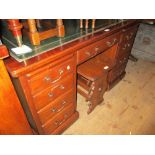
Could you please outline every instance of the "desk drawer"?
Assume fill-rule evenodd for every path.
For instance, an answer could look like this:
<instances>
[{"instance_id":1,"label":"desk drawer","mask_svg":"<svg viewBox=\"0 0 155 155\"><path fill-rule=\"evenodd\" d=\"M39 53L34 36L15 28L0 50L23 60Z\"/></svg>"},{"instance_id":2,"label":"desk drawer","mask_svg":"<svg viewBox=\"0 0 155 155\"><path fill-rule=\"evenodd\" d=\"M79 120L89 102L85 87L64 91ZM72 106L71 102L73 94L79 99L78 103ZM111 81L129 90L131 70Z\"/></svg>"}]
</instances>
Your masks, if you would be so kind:
<instances>
[{"instance_id":1,"label":"desk drawer","mask_svg":"<svg viewBox=\"0 0 155 155\"><path fill-rule=\"evenodd\" d=\"M118 33L114 35L113 35L101 40L91 44L91 45L85 47L77 51L77 64L79 64L85 61L98 54L111 47L118 42L119 42L120 36L120 34Z\"/></svg>"},{"instance_id":2,"label":"desk drawer","mask_svg":"<svg viewBox=\"0 0 155 155\"><path fill-rule=\"evenodd\" d=\"M73 74L69 74L71 75L68 75L65 79L58 83L57 83L54 85L50 87L49 87L43 91L39 92L39 93L34 95L33 98L34 103L37 111L38 111L42 108L48 104L52 101L53 101L58 97L61 95L62 95L69 90L73 88Z\"/></svg>"},{"instance_id":3,"label":"desk drawer","mask_svg":"<svg viewBox=\"0 0 155 155\"><path fill-rule=\"evenodd\" d=\"M72 115L75 111L75 106L71 105L69 106L62 111L57 115L54 117L52 118L54 119L49 120L46 124L42 125L42 127L45 132L45 134L49 134L54 131L54 130L60 126L64 123L65 123L66 120L72 116Z\"/></svg>"},{"instance_id":4,"label":"desk drawer","mask_svg":"<svg viewBox=\"0 0 155 155\"><path fill-rule=\"evenodd\" d=\"M53 67L52 67L49 65L45 67L44 66L41 70L37 70L37 74L36 71L28 74L27 75L29 78L28 82L29 84L30 89L32 94L34 94L50 86L51 86L62 79L70 73L73 72L75 61L72 57L71 59L67 60L63 63L60 64Z\"/></svg>"},{"instance_id":5,"label":"desk drawer","mask_svg":"<svg viewBox=\"0 0 155 155\"><path fill-rule=\"evenodd\" d=\"M47 121L48 120L63 110L69 105L72 104L74 104L73 90L70 90L61 97L60 97L54 101L52 102L43 109L38 112L38 114L42 124L46 123Z\"/></svg>"}]
</instances>

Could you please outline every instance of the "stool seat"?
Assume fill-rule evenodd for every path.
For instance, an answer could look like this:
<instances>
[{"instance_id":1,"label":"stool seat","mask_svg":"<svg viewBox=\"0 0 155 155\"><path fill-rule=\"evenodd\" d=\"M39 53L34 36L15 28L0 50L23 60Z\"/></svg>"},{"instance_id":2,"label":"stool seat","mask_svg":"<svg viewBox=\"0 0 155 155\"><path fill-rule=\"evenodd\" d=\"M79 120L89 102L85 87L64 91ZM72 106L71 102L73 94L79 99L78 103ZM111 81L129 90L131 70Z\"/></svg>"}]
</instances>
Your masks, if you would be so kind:
<instances>
[{"instance_id":1,"label":"stool seat","mask_svg":"<svg viewBox=\"0 0 155 155\"><path fill-rule=\"evenodd\" d=\"M108 72L113 66L110 59L108 59L108 58L103 61L100 57L101 56L97 56L93 58L92 59L87 61L88 62L85 62L78 67L77 72L79 74L91 81L94 81L103 76L104 72Z\"/></svg>"}]
</instances>

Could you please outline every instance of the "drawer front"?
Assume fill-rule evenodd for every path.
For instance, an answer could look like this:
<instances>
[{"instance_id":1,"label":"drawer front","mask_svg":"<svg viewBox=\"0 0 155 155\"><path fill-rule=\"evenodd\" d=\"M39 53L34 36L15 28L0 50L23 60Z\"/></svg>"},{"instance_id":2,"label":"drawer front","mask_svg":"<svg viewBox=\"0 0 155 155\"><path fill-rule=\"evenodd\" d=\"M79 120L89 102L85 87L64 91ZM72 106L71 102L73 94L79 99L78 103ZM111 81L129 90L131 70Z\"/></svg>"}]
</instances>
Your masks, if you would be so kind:
<instances>
[{"instance_id":1,"label":"drawer front","mask_svg":"<svg viewBox=\"0 0 155 155\"><path fill-rule=\"evenodd\" d=\"M74 104L73 90L70 90L70 91L66 93L61 97L52 102L47 106L43 109L38 112L38 114L42 124L46 123L47 121L57 114L63 110L68 106L71 104Z\"/></svg>"},{"instance_id":2,"label":"drawer front","mask_svg":"<svg viewBox=\"0 0 155 155\"><path fill-rule=\"evenodd\" d=\"M65 122L68 118L72 116L72 115L75 111L75 107L72 105L69 106L62 111L57 115L54 117L52 118L54 119L49 120L46 124L42 125L43 131L44 129L45 134L49 134L64 123L65 123Z\"/></svg>"},{"instance_id":3,"label":"drawer front","mask_svg":"<svg viewBox=\"0 0 155 155\"><path fill-rule=\"evenodd\" d=\"M29 74L30 78L28 81L29 81L29 86L32 94L34 94L40 91L41 91L46 88L53 85L54 84L59 81L64 77L68 75L69 73L73 72L74 65L75 63L73 58L71 59L70 59L59 65L57 65L53 67L47 66L44 68L41 69L43 70L38 73L33 75L33 73ZM33 76L30 76L31 75Z\"/></svg>"},{"instance_id":4,"label":"drawer front","mask_svg":"<svg viewBox=\"0 0 155 155\"><path fill-rule=\"evenodd\" d=\"M63 94L69 90L73 88L73 74L69 74L71 75L68 75L65 79L60 82L59 82L54 85L50 87L49 87L43 91L39 92L39 93L34 95L33 98L34 103L37 111L38 111L45 106L58 97L59 97Z\"/></svg>"},{"instance_id":5,"label":"drawer front","mask_svg":"<svg viewBox=\"0 0 155 155\"><path fill-rule=\"evenodd\" d=\"M85 47L77 51L77 64L79 64L85 61L98 54L111 47L115 44L119 42L120 38L120 34L118 33L114 35L113 35L101 40L91 44L91 45Z\"/></svg>"},{"instance_id":6,"label":"drawer front","mask_svg":"<svg viewBox=\"0 0 155 155\"><path fill-rule=\"evenodd\" d=\"M124 32L124 36L123 36L122 40L127 41L134 39L138 28L137 26L134 26L126 30L126 32Z\"/></svg>"},{"instance_id":7,"label":"drawer front","mask_svg":"<svg viewBox=\"0 0 155 155\"><path fill-rule=\"evenodd\" d=\"M122 65L123 63L127 63L128 61L128 57L130 56L126 54L124 55L119 56L119 58L117 60L117 65Z\"/></svg>"},{"instance_id":8,"label":"drawer front","mask_svg":"<svg viewBox=\"0 0 155 155\"><path fill-rule=\"evenodd\" d=\"M125 70L127 62L126 62L122 64L118 66L118 65L115 67L109 72L108 79L109 82L112 82L120 76Z\"/></svg>"},{"instance_id":9,"label":"drawer front","mask_svg":"<svg viewBox=\"0 0 155 155\"><path fill-rule=\"evenodd\" d=\"M118 52L117 59L119 60L123 58L124 57L125 59L128 58L128 57L130 54L133 44L135 36L137 30L137 26L135 27L133 27L129 29L125 32L123 34L122 40L119 47Z\"/></svg>"}]
</instances>

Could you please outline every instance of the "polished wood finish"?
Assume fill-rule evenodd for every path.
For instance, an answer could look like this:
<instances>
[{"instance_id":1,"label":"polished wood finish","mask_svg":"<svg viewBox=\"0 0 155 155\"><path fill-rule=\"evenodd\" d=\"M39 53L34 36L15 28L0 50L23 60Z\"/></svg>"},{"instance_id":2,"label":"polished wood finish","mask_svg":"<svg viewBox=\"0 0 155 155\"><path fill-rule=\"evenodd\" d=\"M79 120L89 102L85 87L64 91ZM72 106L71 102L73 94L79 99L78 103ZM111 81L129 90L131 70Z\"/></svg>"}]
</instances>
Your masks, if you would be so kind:
<instances>
[{"instance_id":1,"label":"polished wood finish","mask_svg":"<svg viewBox=\"0 0 155 155\"><path fill-rule=\"evenodd\" d=\"M68 91L61 96L59 97L55 100L49 103L46 107L42 109L37 112L41 121L43 124L48 120L61 111L64 111L62 110L66 108L66 107L74 102L74 98L73 91L72 89Z\"/></svg>"},{"instance_id":2,"label":"polished wood finish","mask_svg":"<svg viewBox=\"0 0 155 155\"><path fill-rule=\"evenodd\" d=\"M8 56L8 53L5 46L4 45L0 45L0 134L32 134L32 131L27 120L24 112L21 106L17 96L16 94L10 78L3 62L3 58L4 58ZM2 55L1 53L2 51Z\"/></svg>"},{"instance_id":3,"label":"polished wood finish","mask_svg":"<svg viewBox=\"0 0 155 155\"><path fill-rule=\"evenodd\" d=\"M61 58L40 67L30 72L27 72L21 75L16 79L13 80L17 92L24 108L27 114L28 119L32 127L40 134L52 134L58 127L62 132L61 126L67 128L64 124L69 118L71 124L78 118L78 114L76 111L76 56L72 53ZM69 127L69 122L68 125Z\"/></svg>"},{"instance_id":4,"label":"polished wood finish","mask_svg":"<svg viewBox=\"0 0 155 155\"><path fill-rule=\"evenodd\" d=\"M37 32L36 24L34 19L28 19L29 32L29 36L32 44L35 45L39 45L40 44L40 40L38 30Z\"/></svg>"},{"instance_id":5,"label":"polished wood finish","mask_svg":"<svg viewBox=\"0 0 155 155\"><path fill-rule=\"evenodd\" d=\"M78 118L78 113L76 110L76 66L86 62L94 58L95 56L100 54L104 51L115 46L116 49L106 55L107 58L108 54L112 61L110 65L114 66L108 72L108 78L104 86L107 85L108 89L120 78L125 74L125 69L128 57L124 57L131 53L128 50L128 54L121 54L120 48L123 43L122 37L125 32L132 27L139 24L139 20L128 20L123 23L114 25L110 27L110 31L100 31L69 43L62 46L41 54L30 59L20 63L16 61L12 58L7 59L5 63L9 72L12 77L16 89L18 93L19 97L23 104L24 109L30 122L32 127L40 134L59 134L62 132ZM65 107L58 101L66 97L64 93L68 91L63 91L63 87L57 87L63 85L69 89L73 95L73 102L69 104ZM69 64L71 71L69 72L63 69L65 74L60 76L59 68L61 69L61 64L65 69ZM52 109L52 105L61 112L53 114L49 115L50 106ZM56 89L56 94L55 99L52 93L48 92ZM51 79L57 80L53 85ZM69 114L68 115L67 119L65 119L65 113ZM40 97L36 99L37 95L42 95L40 100ZM120 74L113 73L114 70ZM41 111L46 113L41 115ZM58 124L56 128L54 124ZM52 99L48 99L50 96ZM42 99L43 102L40 101ZM35 106L39 106L38 108Z\"/></svg>"},{"instance_id":6,"label":"polished wood finish","mask_svg":"<svg viewBox=\"0 0 155 155\"><path fill-rule=\"evenodd\" d=\"M98 54L111 47L117 43L119 42L120 38L120 34L118 33L114 34L116 35L112 35L96 42L91 44L90 45L85 47L78 50L77 51L77 64L80 64L84 62L92 57L93 57Z\"/></svg>"},{"instance_id":7,"label":"polished wood finish","mask_svg":"<svg viewBox=\"0 0 155 155\"><path fill-rule=\"evenodd\" d=\"M123 78L125 74L125 70L131 50L134 40L138 27L138 25L133 25L135 26L132 26L122 30L120 43L119 46L117 53L116 65L109 73L108 80L109 86L108 86L109 88L107 89L110 89L116 84Z\"/></svg>"},{"instance_id":8,"label":"polished wood finish","mask_svg":"<svg viewBox=\"0 0 155 155\"><path fill-rule=\"evenodd\" d=\"M7 50L6 46L2 45L0 45L0 59L3 59L9 56L8 50Z\"/></svg>"},{"instance_id":9,"label":"polished wood finish","mask_svg":"<svg viewBox=\"0 0 155 155\"><path fill-rule=\"evenodd\" d=\"M60 37L64 37L65 33L64 27L62 19L57 19L56 21L57 25L56 28L54 28L41 32L40 33L37 29L37 25L41 26L40 21L37 20L37 21L34 19L28 19L29 35L31 42L34 45L40 45L41 40L44 40L48 38L56 36Z\"/></svg>"},{"instance_id":10,"label":"polished wood finish","mask_svg":"<svg viewBox=\"0 0 155 155\"><path fill-rule=\"evenodd\" d=\"M22 46L22 35L21 30L23 26L19 21L19 19L11 19L7 20L8 22L8 27L12 32L16 40L19 47Z\"/></svg>"},{"instance_id":11,"label":"polished wood finish","mask_svg":"<svg viewBox=\"0 0 155 155\"><path fill-rule=\"evenodd\" d=\"M96 19L92 19L92 29L96 28L95 27L95 23Z\"/></svg>"},{"instance_id":12,"label":"polished wood finish","mask_svg":"<svg viewBox=\"0 0 155 155\"><path fill-rule=\"evenodd\" d=\"M89 19L85 19L85 28L88 29L89 27ZM91 28L94 29L95 27L95 23L96 19L92 19L92 23ZM83 19L80 19L80 28L83 28Z\"/></svg>"},{"instance_id":13,"label":"polished wood finish","mask_svg":"<svg viewBox=\"0 0 155 155\"><path fill-rule=\"evenodd\" d=\"M78 66L77 70L78 76L78 86L77 91L83 96L84 96L89 103L89 105L88 103L89 108L87 112L88 114L93 111L95 107L103 101L103 95L107 89L107 81L108 71L109 71L114 67L115 63L116 52L117 50L118 44L118 40L114 45L105 51L101 51L103 52L101 53L87 61Z\"/></svg>"}]
</instances>

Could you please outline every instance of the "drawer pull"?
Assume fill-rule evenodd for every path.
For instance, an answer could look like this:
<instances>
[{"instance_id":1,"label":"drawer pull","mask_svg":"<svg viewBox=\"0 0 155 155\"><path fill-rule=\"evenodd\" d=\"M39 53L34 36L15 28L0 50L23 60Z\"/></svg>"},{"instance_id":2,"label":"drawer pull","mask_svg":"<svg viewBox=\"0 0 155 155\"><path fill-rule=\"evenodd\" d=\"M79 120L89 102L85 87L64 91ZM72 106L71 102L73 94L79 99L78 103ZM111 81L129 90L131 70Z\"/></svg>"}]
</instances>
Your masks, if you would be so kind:
<instances>
[{"instance_id":1,"label":"drawer pull","mask_svg":"<svg viewBox=\"0 0 155 155\"><path fill-rule=\"evenodd\" d=\"M65 107L66 101L63 101L62 103L62 107L58 109L54 108L51 109L52 112L59 112Z\"/></svg>"},{"instance_id":2,"label":"drawer pull","mask_svg":"<svg viewBox=\"0 0 155 155\"><path fill-rule=\"evenodd\" d=\"M64 114L64 118L61 122L57 121L56 121L53 123L57 126L59 126L64 122L65 122L68 117L68 115L66 114Z\"/></svg>"},{"instance_id":3,"label":"drawer pull","mask_svg":"<svg viewBox=\"0 0 155 155\"><path fill-rule=\"evenodd\" d=\"M61 78L61 76L59 76L59 77L51 82L52 83L54 83L60 80Z\"/></svg>"},{"instance_id":4,"label":"drawer pull","mask_svg":"<svg viewBox=\"0 0 155 155\"><path fill-rule=\"evenodd\" d=\"M130 35L131 39L133 35L133 32L131 32Z\"/></svg>"},{"instance_id":5,"label":"drawer pull","mask_svg":"<svg viewBox=\"0 0 155 155\"><path fill-rule=\"evenodd\" d=\"M71 70L69 69L71 68L69 64L67 67L67 70Z\"/></svg>"},{"instance_id":6,"label":"drawer pull","mask_svg":"<svg viewBox=\"0 0 155 155\"><path fill-rule=\"evenodd\" d=\"M49 92L48 95L49 97L53 97L53 94Z\"/></svg>"},{"instance_id":7,"label":"drawer pull","mask_svg":"<svg viewBox=\"0 0 155 155\"><path fill-rule=\"evenodd\" d=\"M62 105L65 105L66 103L66 101L64 101L63 100Z\"/></svg>"},{"instance_id":8,"label":"drawer pull","mask_svg":"<svg viewBox=\"0 0 155 155\"><path fill-rule=\"evenodd\" d=\"M53 112L57 112L57 109L56 108L52 108L51 111Z\"/></svg>"},{"instance_id":9,"label":"drawer pull","mask_svg":"<svg viewBox=\"0 0 155 155\"><path fill-rule=\"evenodd\" d=\"M61 90L64 90L65 88L62 84L60 87Z\"/></svg>"},{"instance_id":10,"label":"drawer pull","mask_svg":"<svg viewBox=\"0 0 155 155\"><path fill-rule=\"evenodd\" d=\"M125 44L123 48L121 49L126 50L127 45Z\"/></svg>"},{"instance_id":11,"label":"drawer pull","mask_svg":"<svg viewBox=\"0 0 155 155\"><path fill-rule=\"evenodd\" d=\"M114 38L112 42L108 41L106 43L108 47L110 47L114 45L116 43L117 39L115 37L115 40Z\"/></svg>"},{"instance_id":12,"label":"drawer pull","mask_svg":"<svg viewBox=\"0 0 155 155\"><path fill-rule=\"evenodd\" d=\"M129 36L127 34L126 39L129 40Z\"/></svg>"},{"instance_id":13,"label":"drawer pull","mask_svg":"<svg viewBox=\"0 0 155 155\"><path fill-rule=\"evenodd\" d=\"M60 75L61 75L65 72L61 69L58 71Z\"/></svg>"},{"instance_id":14,"label":"drawer pull","mask_svg":"<svg viewBox=\"0 0 155 155\"><path fill-rule=\"evenodd\" d=\"M91 56L91 53L87 51L84 53L89 56Z\"/></svg>"},{"instance_id":15,"label":"drawer pull","mask_svg":"<svg viewBox=\"0 0 155 155\"><path fill-rule=\"evenodd\" d=\"M51 79L51 78L47 76L45 77L44 78L45 81L50 81Z\"/></svg>"},{"instance_id":16,"label":"drawer pull","mask_svg":"<svg viewBox=\"0 0 155 155\"><path fill-rule=\"evenodd\" d=\"M95 47L95 48L96 53L99 49L99 47Z\"/></svg>"}]
</instances>

